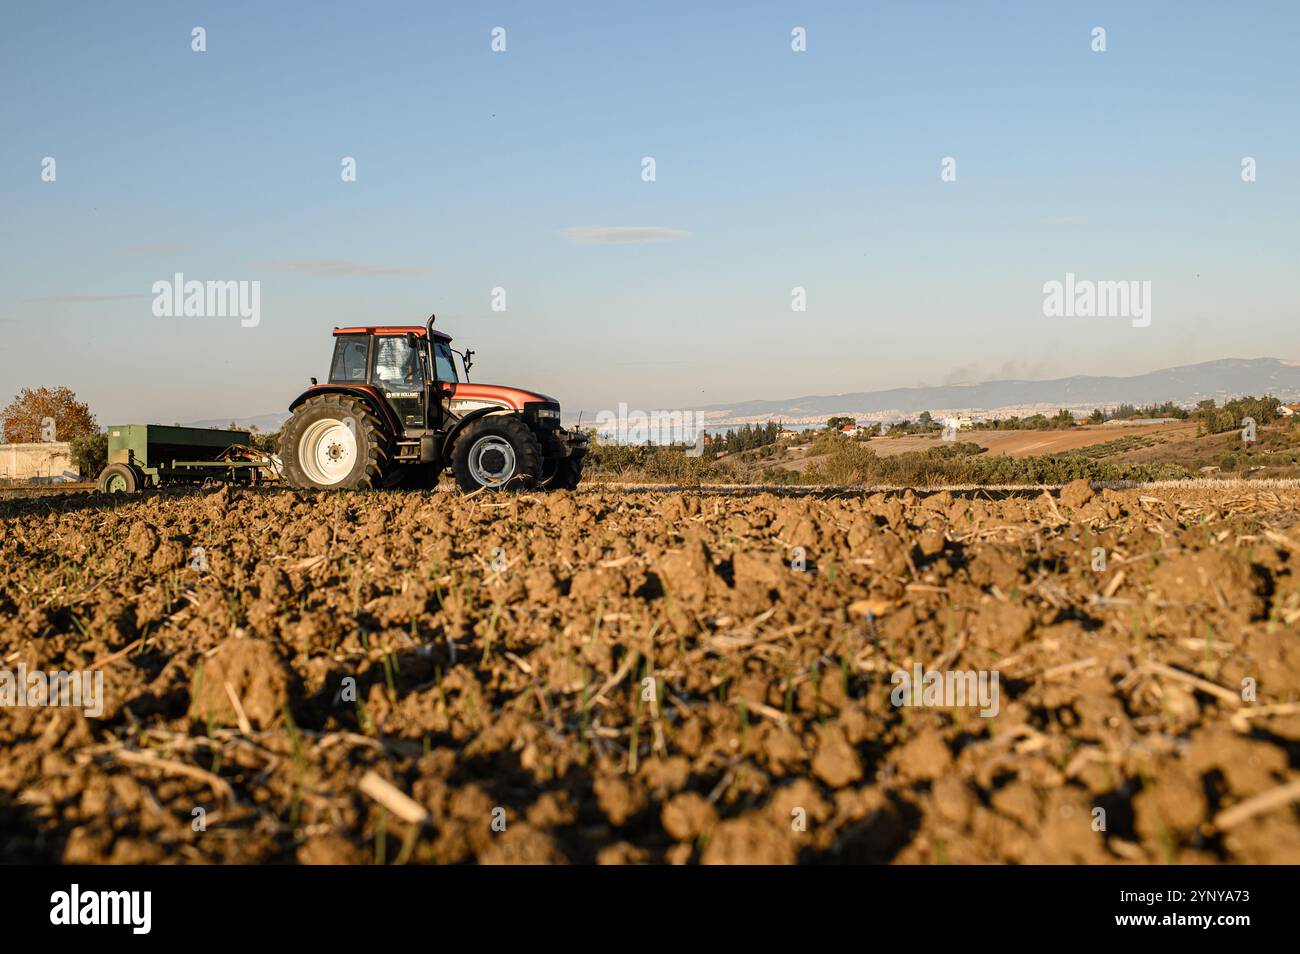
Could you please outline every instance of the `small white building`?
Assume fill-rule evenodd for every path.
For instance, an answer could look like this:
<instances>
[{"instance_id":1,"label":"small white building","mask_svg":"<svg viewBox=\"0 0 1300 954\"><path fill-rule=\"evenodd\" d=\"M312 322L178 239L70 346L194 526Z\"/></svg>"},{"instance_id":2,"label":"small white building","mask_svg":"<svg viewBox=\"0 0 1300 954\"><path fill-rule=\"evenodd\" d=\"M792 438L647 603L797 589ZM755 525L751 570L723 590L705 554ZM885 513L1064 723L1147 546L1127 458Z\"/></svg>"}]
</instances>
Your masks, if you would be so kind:
<instances>
[{"instance_id":1,"label":"small white building","mask_svg":"<svg viewBox=\"0 0 1300 954\"><path fill-rule=\"evenodd\" d=\"M42 482L60 482L79 479L71 458L71 445L67 442L40 442L36 443L14 443L0 444L0 480Z\"/></svg>"}]
</instances>

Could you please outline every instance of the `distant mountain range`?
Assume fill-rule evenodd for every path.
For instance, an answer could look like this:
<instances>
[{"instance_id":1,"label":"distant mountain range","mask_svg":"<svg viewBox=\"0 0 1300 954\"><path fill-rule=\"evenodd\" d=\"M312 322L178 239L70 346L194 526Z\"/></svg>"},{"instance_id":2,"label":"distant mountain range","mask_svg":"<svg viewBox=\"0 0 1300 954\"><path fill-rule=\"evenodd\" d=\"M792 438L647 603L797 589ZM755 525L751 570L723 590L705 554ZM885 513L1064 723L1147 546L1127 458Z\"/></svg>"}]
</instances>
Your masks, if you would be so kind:
<instances>
[{"instance_id":1,"label":"distant mountain range","mask_svg":"<svg viewBox=\"0 0 1300 954\"><path fill-rule=\"evenodd\" d=\"M1261 396L1269 394L1285 400L1300 400L1300 361L1266 358L1249 359L1224 359L1160 370L1134 376L1076 376L1043 381L1009 380L967 385L900 388L774 400L755 400L690 408L704 412L707 421L713 425L775 420L791 423L821 423L829 416L842 415L865 419L914 417L921 412L1028 414L1040 411L1105 409L1120 404L1147 405L1172 401L1186 406L1211 397L1217 401L1247 395ZM275 432L288 416L287 411L233 419L236 426ZM232 423L230 418L188 422L187 427L223 427Z\"/></svg>"},{"instance_id":2,"label":"distant mountain range","mask_svg":"<svg viewBox=\"0 0 1300 954\"><path fill-rule=\"evenodd\" d=\"M938 412L1031 413L1040 410L1109 408L1119 404L1148 405L1170 401L1187 406L1212 397L1217 401L1248 395L1272 395L1288 401L1300 397L1300 361L1259 358L1255 359L1224 359L1155 371L1135 376L1078 376L1040 381L1012 380L948 386L900 388L833 395L807 396L781 400L757 400L697 407L711 424L777 420L793 423L822 422L831 414L868 418L914 417L922 411Z\"/></svg>"}]
</instances>

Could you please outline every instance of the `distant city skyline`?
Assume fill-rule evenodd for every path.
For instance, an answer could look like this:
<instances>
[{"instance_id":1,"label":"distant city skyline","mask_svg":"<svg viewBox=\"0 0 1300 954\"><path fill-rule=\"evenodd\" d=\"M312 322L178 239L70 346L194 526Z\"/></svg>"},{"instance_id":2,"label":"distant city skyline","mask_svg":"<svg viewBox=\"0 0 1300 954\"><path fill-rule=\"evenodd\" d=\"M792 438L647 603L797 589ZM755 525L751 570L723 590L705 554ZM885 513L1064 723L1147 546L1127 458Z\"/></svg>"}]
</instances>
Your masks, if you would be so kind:
<instances>
[{"instance_id":1,"label":"distant city skyline","mask_svg":"<svg viewBox=\"0 0 1300 954\"><path fill-rule=\"evenodd\" d=\"M119 8L84 2L54 8L17 4L0 11L0 73L8 93L0 124L0 333L0 399L27 387L69 385L103 423L243 418L277 412L326 368L332 326L422 323L428 315L476 354L474 379L536 387L574 409L677 408L1011 378L1128 375L1229 357L1298 358L1300 134L1291 118L1300 71L1293 52L1300 8L1283 2L1064 6L930 2L881 6L757 3L738 7L491 4L473 7L233 2L210 8L146 2ZM259 319L155 315L153 287L178 274L202 282L258 283Z\"/></svg>"}]
</instances>

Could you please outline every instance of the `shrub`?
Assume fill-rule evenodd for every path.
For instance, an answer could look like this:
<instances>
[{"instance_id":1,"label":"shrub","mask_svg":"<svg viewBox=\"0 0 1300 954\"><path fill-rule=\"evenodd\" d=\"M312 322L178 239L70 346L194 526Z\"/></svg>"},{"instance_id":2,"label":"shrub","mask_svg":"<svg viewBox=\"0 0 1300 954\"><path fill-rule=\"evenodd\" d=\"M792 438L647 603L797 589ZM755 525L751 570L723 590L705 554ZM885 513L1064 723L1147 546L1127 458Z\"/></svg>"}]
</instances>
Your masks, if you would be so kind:
<instances>
[{"instance_id":1,"label":"shrub","mask_svg":"<svg viewBox=\"0 0 1300 954\"><path fill-rule=\"evenodd\" d=\"M93 432L77 436L71 441L70 450L72 461L77 467L83 479L94 479L107 464L107 434L103 432Z\"/></svg>"},{"instance_id":2,"label":"shrub","mask_svg":"<svg viewBox=\"0 0 1300 954\"><path fill-rule=\"evenodd\" d=\"M1075 454L1044 455L1035 457L1013 458L1003 454L982 456L970 449L979 445L954 444L887 457L878 457L869 449L845 441L820 460L812 462L804 474L804 482L839 484L877 483L917 486L932 486L938 484L1025 484L1062 483L1081 478L1097 481L1139 481L1189 477L1186 468L1173 464L1114 464Z\"/></svg>"},{"instance_id":3,"label":"shrub","mask_svg":"<svg viewBox=\"0 0 1300 954\"><path fill-rule=\"evenodd\" d=\"M280 431L264 433L254 431L251 435L251 444L257 450L267 454L277 454L279 450Z\"/></svg>"}]
</instances>

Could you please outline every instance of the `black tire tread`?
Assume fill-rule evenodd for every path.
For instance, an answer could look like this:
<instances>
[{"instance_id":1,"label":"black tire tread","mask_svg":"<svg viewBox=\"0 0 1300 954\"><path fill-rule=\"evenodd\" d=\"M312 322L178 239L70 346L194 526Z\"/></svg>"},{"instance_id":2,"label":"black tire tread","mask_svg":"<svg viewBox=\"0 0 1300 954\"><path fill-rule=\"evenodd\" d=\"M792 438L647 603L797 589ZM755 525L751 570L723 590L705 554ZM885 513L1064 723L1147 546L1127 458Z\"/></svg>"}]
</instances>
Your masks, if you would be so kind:
<instances>
[{"instance_id":1,"label":"black tire tread","mask_svg":"<svg viewBox=\"0 0 1300 954\"><path fill-rule=\"evenodd\" d=\"M282 431L281 443L285 474L291 484L299 489L322 489L315 486L301 469L297 453L306 410L318 408L333 408L340 420L351 415L363 430L368 459L363 470L351 485L341 484L327 489L379 489L391 485L397 479L399 468L392 461L394 437L363 399L344 394L332 393L309 398L297 407Z\"/></svg>"},{"instance_id":2,"label":"black tire tread","mask_svg":"<svg viewBox=\"0 0 1300 954\"><path fill-rule=\"evenodd\" d=\"M543 454L540 443L532 430L522 418L513 414L490 414L470 422L457 436L451 451L452 470L459 488L467 494L481 489L468 470L468 450L478 438L490 433L497 433L506 437L516 450L517 474L504 489L519 490L529 489L539 481L542 470Z\"/></svg>"},{"instance_id":3,"label":"black tire tread","mask_svg":"<svg viewBox=\"0 0 1300 954\"><path fill-rule=\"evenodd\" d=\"M550 477L542 481L542 486L548 490L575 490L581 481L582 463L582 457L559 458L555 463L555 468Z\"/></svg>"}]
</instances>

